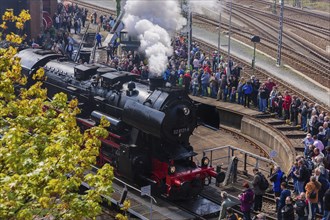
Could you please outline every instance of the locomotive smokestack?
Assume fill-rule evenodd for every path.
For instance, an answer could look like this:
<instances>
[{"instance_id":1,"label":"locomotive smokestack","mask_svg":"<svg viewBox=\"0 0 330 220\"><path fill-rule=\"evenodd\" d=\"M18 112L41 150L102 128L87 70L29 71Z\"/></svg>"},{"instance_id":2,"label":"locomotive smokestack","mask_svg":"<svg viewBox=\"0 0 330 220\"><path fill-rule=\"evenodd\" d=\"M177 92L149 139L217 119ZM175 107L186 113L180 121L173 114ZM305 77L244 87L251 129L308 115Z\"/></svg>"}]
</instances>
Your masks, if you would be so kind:
<instances>
[{"instance_id":1,"label":"locomotive smokestack","mask_svg":"<svg viewBox=\"0 0 330 220\"><path fill-rule=\"evenodd\" d=\"M149 88L152 92L153 91L157 88L160 88L164 86L164 82L165 82L162 77L150 77L149 80Z\"/></svg>"}]
</instances>

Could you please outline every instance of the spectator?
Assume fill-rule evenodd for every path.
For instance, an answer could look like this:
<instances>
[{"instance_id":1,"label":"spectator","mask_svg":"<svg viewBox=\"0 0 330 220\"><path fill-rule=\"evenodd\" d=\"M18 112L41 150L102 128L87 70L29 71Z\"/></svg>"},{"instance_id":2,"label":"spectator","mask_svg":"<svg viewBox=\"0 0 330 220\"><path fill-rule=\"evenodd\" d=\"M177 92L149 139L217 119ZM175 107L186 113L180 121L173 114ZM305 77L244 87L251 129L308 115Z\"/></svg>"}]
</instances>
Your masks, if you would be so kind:
<instances>
[{"instance_id":1,"label":"spectator","mask_svg":"<svg viewBox=\"0 0 330 220\"><path fill-rule=\"evenodd\" d=\"M250 83L252 83L252 89L251 98L253 103L255 107L258 107L258 96L260 85L259 79L256 79Z\"/></svg>"},{"instance_id":2,"label":"spectator","mask_svg":"<svg viewBox=\"0 0 330 220\"><path fill-rule=\"evenodd\" d=\"M208 89L210 77L209 73L207 71L203 71L201 78L202 90L202 96L208 96Z\"/></svg>"},{"instance_id":3,"label":"spectator","mask_svg":"<svg viewBox=\"0 0 330 220\"><path fill-rule=\"evenodd\" d=\"M317 140L321 141L323 146L323 150L322 150L323 152L324 148L326 145L325 138L326 140L326 132L323 126L319 126L319 131L317 135Z\"/></svg>"},{"instance_id":4,"label":"spectator","mask_svg":"<svg viewBox=\"0 0 330 220\"><path fill-rule=\"evenodd\" d=\"M294 206L296 213L298 217L298 219L296 220L307 220L308 218L308 201L306 199L306 195L304 192L300 194L296 201Z\"/></svg>"},{"instance_id":5,"label":"spectator","mask_svg":"<svg viewBox=\"0 0 330 220\"><path fill-rule=\"evenodd\" d=\"M301 115L301 128L300 130L307 132L307 124L308 110L308 106L306 101L305 100L302 104L301 109L300 107Z\"/></svg>"},{"instance_id":6,"label":"spectator","mask_svg":"<svg viewBox=\"0 0 330 220\"><path fill-rule=\"evenodd\" d=\"M97 46L98 48L102 47L102 45L101 41L102 37L100 33L99 32L95 35L97 36L95 37L97 42Z\"/></svg>"},{"instance_id":7,"label":"spectator","mask_svg":"<svg viewBox=\"0 0 330 220\"><path fill-rule=\"evenodd\" d=\"M315 147L313 152L314 152L313 158L312 158L314 163L316 163L320 157L320 159L323 163L324 154L320 151L320 149L316 147Z\"/></svg>"},{"instance_id":8,"label":"spectator","mask_svg":"<svg viewBox=\"0 0 330 220\"><path fill-rule=\"evenodd\" d=\"M251 86L251 81L249 81L243 86L242 91L243 89L244 99L244 107L246 107L246 105L249 109L250 105L251 95L253 91L252 84Z\"/></svg>"},{"instance_id":9,"label":"spectator","mask_svg":"<svg viewBox=\"0 0 330 220\"><path fill-rule=\"evenodd\" d=\"M275 114L276 112L278 118L282 119L283 115L283 98L280 94L278 97L274 99L274 106Z\"/></svg>"},{"instance_id":10,"label":"spectator","mask_svg":"<svg viewBox=\"0 0 330 220\"><path fill-rule=\"evenodd\" d=\"M235 101L236 103L236 88L234 87L231 88L230 97L230 102L234 103Z\"/></svg>"},{"instance_id":11,"label":"spectator","mask_svg":"<svg viewBox=\"0 0 330 220\"><path fill-rule=\"evenodd\" d=\"M258 169L259 168L253 168L254 178L252 182L253 189L255 197L254 200L254 211L261 211L262 209L262 196L264 195L265 191L265 190L260 189L261 179L263 175Z\"/></svg>"},{"instance_id":12,"label":"spectator","mask_svg":"<svg viewBox=\"0 0 330 220\"><path fill-rule=\"evenodd\" d=\"M278 165L275 169L274 174L270 177L270 181L273 182L273 190L275 198L278 197L280 197L281 193L281 184L283 181L284 174L279 166ZM278 200L276 200L276 211L278 208Z\"/></svg>"},{"instance_id":13,"label":"spectator","mask_svg":"<svg viewBox=\"0 0 330 220\"><path fill-rule=\"evenodd\" d=\"M239 81L237 89L238 99L238 104L242 104L243 106L243 91L242 89L245 83L245 81L244 77L241 77Z\"/></svg>"},{"instance_id":14,"label":"spectator","mask_svg":"<svg viewBox=\"0 0 330 220\"><path fill-rule=\"evenodd\" d=\"M259 111L264 112L262 113L266 113L267 103L267 98L269 93L268 91L265 83L264 83L260 86L259 91Z\"/></svg>"},{"instance_id":15,"label":"spectator","mask_svg":"<svg viewBox=\"0 0 330 220\"><path fill-rule=\"evenodd\" d=\"M245 182L243 185L243 186L245 189L242 194L241 193L238 197L241 203L241 207L240 207L244 217L242 218L245 220L251 220L251 208L253 204L254 196L254 194L252 190L249 186L249 183Z\"/></svg>"},{"instance_id":16,"label":"spectator","mask_svg":"<svg viewBox=\"0 0 330 220\"><path fill-rule=\"evenodd\" d=\"M298 191L298 179L294 174L299 168L298 163L299 162L295 161L291 168L289 173L288 178L292 178L294 187L294 192L295 194L299 194Z\"/></svg>"},{"instance_id":17,"label":"spectator","mask_svg":"<svg viewBox=\"0 0 330 220\"><path fill-rule=\"evenodd\" d=\"M290 96L288 91L285 91L284 96L283 104L284 114L284 121L285 119L287 123L289 123L290 115L290 108L292 100L291 96Z\"/></svg>"},{"instance_id":18,"label":"spectator","mask_svg":"<svg viewBox=\"0 0 330 220\"><path fill-rule=\"evenodd\" d=\"M313 111L312 114L310 121L309 119L309 123L308 126L309 131L311 134L313 136L318 134L318 117L317 115L313 115Z\"/></svg>"},{"instance_id":19,"label":"spectator","mask_svg":"<svg viewBox=\"0 0 330 220\"><path fill-rule=\"evenodd\" d=\"M218 89L218 82L214 75L215 74L211 74L210 81L210 90L211 92L210 97L215 98L216 98Z\"/></svg>"},{"instance_id":20,"label":"spectator","mask_svg":"<svg viewBox=\"0 0 330 220\"><path fill-rule=\"evenodd\" d=\"M309 149L309 146L314 143L314 139L312 137L310 133L307 133L306 137L304 138L302 143L304 144L304 153L305 157L307 157Z\"/></svg>"},{"instance_id":21,"label":"spectator","mask_svg":"<svg viewBox=\"0 0 330 220\"><path fill-rule=\"evenodd\" d=\"M198 94L198 73L195 69L192 76L192 82L193 96L197 96Z\"/></svg>"},{"instance_id":22,"label":"spectator","mask_svg":"<svg viewBox=\"0 0 330 220\"><path fill-rule=\"evenodd\" d=\"M299 169L293 174L297 177L298 181L298 193L300 194L305 191L304 190L305 183L309 180L310 174L305 164L303 159L299 160L298 163Z\"/></svg>"},{"instance_id":23,"label":"spectator","mask_svg":"<svg viewBox=\"0 0 330 220\"><path fill-rule=\"evenodd\" d=\"M321 187L318 193L318 202L320 206L320 210L319 210L321 214L324 212L323 203L323 198L326 191L329 187L329 182L327 178L326 179L324 175L321 175L321 171L320 168L316 168L315 171L315 175L316 179L321 185Z\"/></svg>"},{"instance_id":24,"label":"spectator","mask_svg":"<svg viewBox=\"0 0 330 220\"><path fill-rule=\"evenodd\" d=\"M219 217L218 220L220 220L225 219L225 218L227 214L226 212L228 208L229 208L236 204L229 198L227 193L224 190L222 193L221 191L221 196L223 200L221 204Z\"/></svg>"},{"instance_id":25,"label":"spectator","mask_svg":"<svg viewBox=\"0 0 330 220\"><path fill-rule=\"evenodd\" d=\"M307 183L305 188L306 190L307 199L308 199L310 205L312 218L314 220L315 218L316 212L318 205L318 193L321 188L321 183L317 181L315 176L313 176L310 178L310 182Z\"/></svg>"},{"instance_id":26,"label":"spectator","mask_svg":"<svg viewBox=\"0 0 330 220\"><path fill-rule=\"evenodd\" d=\"M291 115L290 118L290 122L291 122L293 126L297 126L298 124L298 115L301 103L300 99L295 95L292 96L292 101L290 107L290 111Z\"/></svg>"},{"instance_id":27,"label":"spectator","mask_svg":"<svg viewBox=\"0 0 330 220\"><path fill-rule=\"evenodd\" d=\"M185 90L188 94L190 90L191 79L192 79L189 71L186 71L186 72L183 77L183 82L185 89Z\"/></svg>"},{"instance_id":28,"label":"spectator","mask_svg":"<svg viewBox=\"0 0 330 220\"><path fill-rule=\"evenodd\" d=\"M278 202L277 212L277 216L278 220L282 220L282 208L285 207L286 203L287 203L287 199L286 198L291 196L291 191L287 189L287 184L286 182L282 182L281 185L281 190L282 190L279 197L276 197L276 200L280 200Z\"/></svg>"},{"instance_id":29,"label":"spectator","mask_svg":"<svg viewBox=\"0 0 330 220\"><path fill-rule=\"evenodd\" d=\"M273 88L270 93L269 102L270 112L273 112L271 113L275 112L275 108L274 103L275 105L274 101L275 99L279 94L279 90L278 92L277 86L273 86Z\"/></svg>"},{"instance_id":30,"label":"spectator","mask_svg":"<svg viewBox=\"0 0 330 220\"><path fill-rule=\"evenodd\" d=\"M284 220L293 220L295 219L294 212L293 201L291 197L289 196L287 196L285 200L285 204L283 208L282 206L281 213L281 219Z\"/></svg>"},{"instance_id":31,"label":"spectator","mask_svg":"<svg viewBox=\"0 0 330 220\"><path fill-rule=\"evenodd\" d=\"M225 90L227 86L227 80L226 75L222 75L221 77L221 81L220 81L218 90L217 99L218 100L223 99L221 100L226 100L225 95Z\"/></svg>"}]
</instances>

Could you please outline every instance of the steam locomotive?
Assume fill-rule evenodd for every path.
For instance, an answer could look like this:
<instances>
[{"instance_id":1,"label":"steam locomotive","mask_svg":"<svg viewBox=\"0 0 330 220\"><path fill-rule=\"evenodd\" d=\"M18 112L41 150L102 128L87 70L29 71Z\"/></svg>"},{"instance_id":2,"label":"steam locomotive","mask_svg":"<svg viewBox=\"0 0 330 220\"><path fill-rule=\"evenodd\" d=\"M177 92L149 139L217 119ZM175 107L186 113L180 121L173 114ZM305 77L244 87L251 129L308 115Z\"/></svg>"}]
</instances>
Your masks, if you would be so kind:
<instances>
[{"instance_id":1,"label":"steam locomotive","mask_svg":"<svg viewBox=\"0 0 330 220\"><path fill-rule=\"evenodd\" d=\"M101 117L105 117L110 122L109 135L106 139L102 139L102 144L97 162L99 167L108 162L114 167L117 175L142 186L148 184L152 185L152 193L160 194L174 200L191 198L199 194L205 185L209 184L213 176L219 183L224 177L224 173L218 173L210 166L208 157L203 157L200 166L194 162L193 157L197 155L190 144L189 139L197 125L197 107L184 90L175 88L162 88L158 81L151 79L149 84L140 81L138 76L131 73L119 71L100 64L78 64L67 60L60 55L40 49L27 49L19 52L18 56L21 58L22 72L32 80L32 75L39 67L43 67L47 78L44 84L47 88L50 97L59 92L65 92L69 98L77 98L82 111L77 120L79 127L84 130L96 125L100 122Z\"/></svg>"}]
</instances>

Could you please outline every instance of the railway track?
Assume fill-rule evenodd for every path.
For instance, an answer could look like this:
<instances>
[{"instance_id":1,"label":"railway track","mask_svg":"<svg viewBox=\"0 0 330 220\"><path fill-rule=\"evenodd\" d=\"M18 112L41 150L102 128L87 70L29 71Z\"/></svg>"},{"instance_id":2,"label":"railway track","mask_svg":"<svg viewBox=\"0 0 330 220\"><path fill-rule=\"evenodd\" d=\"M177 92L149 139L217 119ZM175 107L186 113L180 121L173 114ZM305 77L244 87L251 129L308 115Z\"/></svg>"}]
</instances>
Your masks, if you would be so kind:
<instances>
[{"instance_id":1,"label":"railway track","mask_svg":"<svg viewBox=\"0 0 330 220\"><path fill-rule=\"evenodd\" d=\"M290 16L292 17L293 15L289 13L293 13L294 15L305 16L313 17L322 20L329 20L330 18L330 16L329 15L325 13L315 12L308 10L303 10L303 8L298 8L290 6L286 4L284 5L284 9L287 13L285 16ZM273 1L267 0L250 0L237 1L237 0L234 2L238 3L242 3L245 5L250 4L259 4L263 6L271 8L273 5ZM276 8L278 12L280 8L280 4L276 4L277 7ZM311 21L311 23L316 23L313 21Z\"/></svg>"},{"instance_id":2,"label":"railway track","mask_svg":"<svg viewBox=\"0 0 330 220\"><path fill-rule=\"evenodd\" d=\"M283 22L286 28L284 29L283 36L288 40L294 43L298 43L298 46L302 47L308 52L313 54L325 63L329 63L328 55L325 50L325 44L319 44L322 42L328 41L330 31L321 26L311 25L305 22L297 21L293 19L285 18ZM271 14L267 12L252 8L245 7L241 5L233 3L234 11L249 17L253 20L252 24L256 25L258 22L262 22L263 25L275 32L276 33L271 35L277 39L278 25L278 16ZM310 43L306 40L311 38L311 36L316 39L314 43ZM296 31L303 31L303 36L297 36ZM225 5L229 8L229 3ZM324 49L319 48L323 47Z\"/></svg>"}]
</instances>

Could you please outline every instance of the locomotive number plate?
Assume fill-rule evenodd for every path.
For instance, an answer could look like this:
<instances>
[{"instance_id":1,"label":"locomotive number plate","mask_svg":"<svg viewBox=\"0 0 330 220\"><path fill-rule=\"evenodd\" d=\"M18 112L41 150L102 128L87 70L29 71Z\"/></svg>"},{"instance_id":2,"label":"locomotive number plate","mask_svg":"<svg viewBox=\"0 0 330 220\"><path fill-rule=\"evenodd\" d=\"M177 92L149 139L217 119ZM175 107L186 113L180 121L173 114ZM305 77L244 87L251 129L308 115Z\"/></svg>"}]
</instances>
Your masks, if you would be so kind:
<instances>
[{"instance_id":1,"label":"locomotive number plate","mask_svg":"<svg viewBox=\"0 0 330 220\"><path fill-rule=\"evenodd\" d=\"M176 135L189 132L189 127L187 127L183 128L173 129L173 134Z\"/></svg>"}]
</instances>

